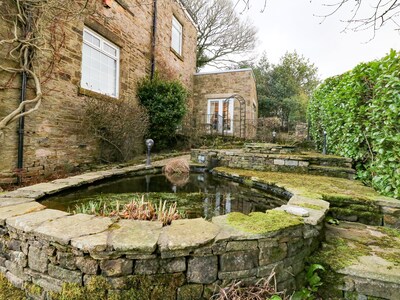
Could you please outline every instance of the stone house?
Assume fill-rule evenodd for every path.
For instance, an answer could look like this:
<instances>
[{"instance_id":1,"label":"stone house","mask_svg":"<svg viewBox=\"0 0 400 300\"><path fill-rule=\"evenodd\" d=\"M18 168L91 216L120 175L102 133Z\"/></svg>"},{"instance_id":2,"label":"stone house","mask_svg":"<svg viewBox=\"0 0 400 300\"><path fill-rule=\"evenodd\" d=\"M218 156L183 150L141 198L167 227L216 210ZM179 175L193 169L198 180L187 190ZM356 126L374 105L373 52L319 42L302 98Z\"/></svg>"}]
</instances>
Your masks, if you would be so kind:
<instances>
[{"instance_id":1,"label":"stone house","mask_svg":"<svg viewBox=\"0 0 400 300\"><path fill-rule=\"evenodd\" d=\"M46 83L45 92L40 110L25 117L25 124L23 154L23 170L29 176L34 177L50 174L56 170L68 170L91 163L96 156L97 143L83 134L81 119L85 96L107 101L126 100L136 104L136 82L156 71L165 78L179 80L193 93L188 102L189 112L196 111L199 104L204 105L203 100L198 100L194 87L195 82L201 82L200 78L209 78L208 74L203 76L196 74L196 50L197 28L195 23L188 12L179 0L159 0L155 1L127 0L92 0L98 3L96 12L68 23L63 28L65 44L60 51L60 60L57 68L52 76ZM15 182L18 157L18 122L14 122L8 129L0 145L0 184ZM21 92L21 86L14 89L0 91L0 120L14 109ZM206 94L215 93L221 98L233 92L242 93L242 89L229 88L214 92L210 89ZM10 29L9 24L0 18L0 32L6 32ZM0 86L4 85L7 79L0 71ZM241 80L229 82L235 84Z\"/></svg>"},{"instance_id":2,"label":"stone house","mask_svg":"<svg viewBox=\"0 0 400 300\"><path fill-rule=\"evenodd\" d=\"M194 91L193 93L196 104L194 110L197 122L197 127L203 129L206 133L210 133L235 136L248 139L254 138L256 134L256 122L258 114L258 105L255 78L252 69L239 69L226 71L199 73L195 74L194 79Z\"/></svg>"}]
</instances>

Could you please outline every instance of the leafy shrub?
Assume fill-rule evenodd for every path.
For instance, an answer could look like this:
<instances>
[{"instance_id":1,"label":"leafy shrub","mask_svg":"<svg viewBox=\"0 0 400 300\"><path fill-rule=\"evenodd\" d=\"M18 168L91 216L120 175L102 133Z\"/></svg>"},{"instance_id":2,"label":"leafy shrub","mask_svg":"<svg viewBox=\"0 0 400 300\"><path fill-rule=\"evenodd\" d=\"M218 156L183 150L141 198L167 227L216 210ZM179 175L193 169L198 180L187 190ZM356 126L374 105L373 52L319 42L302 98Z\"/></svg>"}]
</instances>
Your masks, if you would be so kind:
<instances>
[{"instance_id":1,"label":"leafy shrub","mask_svg":"<svg viewBox=\"0 0 400 300\"><path fill-rule=\"evenodd\" d=\"M159 150L168 148L173 142L176 135L176 130L181 123L186 112L186 100L188 96L188 92L179 81L168 81L160 79L156 76L153 80L146 78L139 82L137 94L141 104L148 110L150 120L149 137L155 140L155 148Z\"/></svg>"},{"instance_id":2,"label":"leafy shrub","mask_svg":"<svg viewBox=\"0 0 400 300\"><path fill-rule=\"evenodd\" d=\"M380 60L360 64L350 71L341 75L327 79L315 92L309 107L309 115L311 123L311 133L318 146L322 147L322 132L326 130L328 139L328 151L337 154L352 158L356 163L358 177L375 188L383 194L400 198L400 54L393 50L388 55Z\"/></svg>"},{"instance_id":3,"label":"leafy shrub","mask_svg":"<svg viewBox=\"0 0 400 300\"><path fill-rule=\"evenodd\" d=\"M101 99L85 98L85 110L84 125L89 128L89 133L99 141L100 147L100 160L107 162L122 162L130 160L143 151L144 143L144 136L147 131L149 122L146 110L141 106L136 105L132 103L105 100Z\"/></svg>"}]
</instances>

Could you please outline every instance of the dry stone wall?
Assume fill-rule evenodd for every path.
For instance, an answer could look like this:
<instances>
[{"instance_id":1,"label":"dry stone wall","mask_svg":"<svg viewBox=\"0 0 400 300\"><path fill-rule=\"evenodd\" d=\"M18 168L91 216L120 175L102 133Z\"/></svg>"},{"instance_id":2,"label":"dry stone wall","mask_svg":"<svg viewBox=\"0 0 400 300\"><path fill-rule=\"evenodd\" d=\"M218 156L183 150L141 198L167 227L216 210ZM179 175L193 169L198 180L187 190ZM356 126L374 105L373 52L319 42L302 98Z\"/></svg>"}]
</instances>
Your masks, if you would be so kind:
<instances>
[{"instance_id":1,"label":"dry stone wall","mask_svg":"<svg viewBox=\"0 0 400 300\"><path fill-rule=\"evenodd\" d=\"M36 290L36 298L41 299L51 292L61 292L63 283L72 283L76 289L87 287L94 280L103 279L108 293L118 295L124 299L134 291L144 293L140 299L207 299L213 294L216 285L223 285L232 280L243 280L251 283L276 271L278 287L291 291L302 284L305 258L318 246L324 217L330 204L318 200L319 210L298 207L299 203L309 203L313 199L302 199L294 197L285 205L275 210L282 211L289 218L296 218L296 225L282 225L279 229L257 233L250 233L231 224L227 216L214 217L211 222L203 219L179 220L173 221L172 225L164 227L158 222L113 219L82 214L72 215L57 210L47 209L35 200L69 188L91 183L110 177L133 173L149 172L142 165L84 174L43 184L36 185L0 195L0 270L15 286L25 289L28 294Z\"/></svg>"}]
</instances>

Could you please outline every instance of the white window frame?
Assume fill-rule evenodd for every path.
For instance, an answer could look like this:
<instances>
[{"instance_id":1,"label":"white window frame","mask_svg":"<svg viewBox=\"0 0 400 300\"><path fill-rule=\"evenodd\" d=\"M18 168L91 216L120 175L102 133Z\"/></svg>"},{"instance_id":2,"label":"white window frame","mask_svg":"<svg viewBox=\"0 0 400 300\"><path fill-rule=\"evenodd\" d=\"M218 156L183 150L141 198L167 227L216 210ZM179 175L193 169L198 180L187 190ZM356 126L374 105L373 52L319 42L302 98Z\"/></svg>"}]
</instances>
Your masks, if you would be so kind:
<instances>
[{"instance_id":1,"label":"white window frame","mask_svg":"<svg viewBox=\"0 0 400 300\"><path fill-rule=\"evenodd\" d=\"M211 120L212 114L215 112L211 112L211 103L213 103L218 102L218 106L219 106L218 110L221 117L223 117L223 104L225 101L229 102L228 105L229 113L228 118L230 118L230 130L227 130L223 128L222 128L218 130L222 132L223 129L224 133L233 133L234 127L233 129L234 123L234 100L235 99L231 98L229 100L225 99L208 99L207 112L208 120L207 118L207 123L211 124Z\"/></svg>"},{"instance_id":2,"label":"white window frame","mask_svg":"<svg viewBox=\"0 0 400 300\"><path fill-rule=\"evenodd\" d=\"M181 56L182 56L183 44L183 26L175 16L173 16L172 19L171 41L171 47L175 52ZM178 33L179 37L178 45L178 49L177 50L174 46L174 31L175 31Z\"/></svg>"},{"instance_id":3,"label":"white window frame","mask_svg":"<svg viewBox=\"0 0 400 300\"><path fill-rule=\"evenodd\" d=\"M115 89L114 94L107 94L100 90L94 88L90 86L84 86L82 82L82 75L81 78L81 87L89 90L110 96L115 98L119 98L120 63L120 47L119 47L102 36L87 27L84 27L83 32L83 44L84 44L109 57L116 61L115 80ZM100 40L100 47L86 40L85 39L84 35L85 31L91 35ZM104 50L105 46L106 45L116 51L116 55L112 55L112 54ZM84 65L82 60L81 71L83 75L84 69ZM82 58L83 56L83 47L82 49Z\"/></svg>"}]
</instances>

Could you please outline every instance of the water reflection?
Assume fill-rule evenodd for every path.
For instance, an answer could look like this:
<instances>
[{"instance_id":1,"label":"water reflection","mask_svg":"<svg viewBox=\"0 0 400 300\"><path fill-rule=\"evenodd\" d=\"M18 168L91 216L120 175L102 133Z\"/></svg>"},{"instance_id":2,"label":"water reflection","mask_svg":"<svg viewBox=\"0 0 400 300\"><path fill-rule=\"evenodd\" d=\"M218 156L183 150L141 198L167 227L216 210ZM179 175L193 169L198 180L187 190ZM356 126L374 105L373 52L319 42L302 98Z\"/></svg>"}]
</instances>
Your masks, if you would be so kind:
<instances>
[{"instance_id":1,"label":"water reflection","mask_svg":"<svg viewBox=\"0 0 400 300\"><path fill-rule=\"evenodd\" d=\"M101 199L119 200L124 199L127 201L131 198L133 193L145 194L147 198L158 202L160 199L167 200L171 202L177 202L178 209L185 211L188 218L206 217L208 220L214 216L222 215L232 212L241 212L247 214L254 211L263 211L280 206L287 201L270 194L224 179L214 177L210 174L206 173L201 174L191 174L185 177L171 179L161 175L149 175L137 177L132 177L111 181L101 184L77 190L71 193L50 198L42 203L50 208L65 210L72 209L78 204Z\"/></svg>"}]
</instances>

